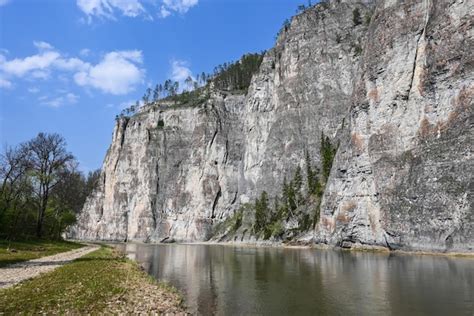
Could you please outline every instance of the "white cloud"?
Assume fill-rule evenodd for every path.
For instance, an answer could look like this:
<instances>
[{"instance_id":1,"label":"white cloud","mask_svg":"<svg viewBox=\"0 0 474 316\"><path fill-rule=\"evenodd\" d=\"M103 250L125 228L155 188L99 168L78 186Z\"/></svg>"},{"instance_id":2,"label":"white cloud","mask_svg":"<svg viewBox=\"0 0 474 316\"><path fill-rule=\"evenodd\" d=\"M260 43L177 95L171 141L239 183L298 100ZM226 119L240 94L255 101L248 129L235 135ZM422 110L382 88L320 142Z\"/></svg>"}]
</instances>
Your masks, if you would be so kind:
<instances>
[{"instance_id":1,"label":"white cloud","mask_svg":"<svg viewBox=\"0 0 474 316\"><path fill-rule=\"evenodd\" d=\"M4 78L0 77L0 88L8 89L12 87L12 83L8 80Z\"/></svg>"},{"instance_id":2,"label":"white cloud","mask_svg":"<svg viewBox=\"0 0 474 316\"><path fill-rule=\"evenodd\" d=\"M56 108L59 107L64 104L64 98L62 97L58 97L53 99L42 101L41 103L42 105L46 105L47 106Z\"/></svg>"},{"instance_id":3,"label":"white cloud","mask_svg":"<svg viewBox=\"0 0 474 316\"><path fill-rule=\"evenodd\" d=\"M70 71L82 70L86 69L90 67L90 64L85 62L80 59L76 58L70 58L68 59L60 58L56 60L55 59L54 66L57 68L61 70Z\"/></svg>"},{"instance_id":4,"label":"white cloud","mask_svg":"<svg viewBox=\"0 0 474 316\"><path fill-rule=\"evenodd\" d=\"M36 79L40 79L45 80L49 78L50 76L50 71L46 70L34 70L36 71L32 71L29 80Z\"/></svg>"},{"instance_id":5,"label":"white cloud","mask_svg":"<svg viewBox=\"0 0 474 316\"><path fill-rule=\"evenodd\" d=\"M39 50L53 50L54 48L53 46L46 42L42 41L34 41L33 43L35 47Z\"/></svg>"},{"instance_id":6,"label":"white cloud","mask_svg":"<svg viewBox=\"0 0 474 316\"><path fill-rule=\"evenodd\" d=\"M186 61L178 60L173 60L171 63L171 76L170 76L173 81L175 81L179 82L180 90L181 91L183 91L183 89L187 90L191 90L194 88L190 86L186 86L186 84L185 80L189 77L191 77L194 81L195 79L190 68L189 69L188 64Z\"/></svg>"},{"instance_id":7,"label":"white cloud","mask_svg":"<svg viewBox=\"0 0 474 316\"><path fill-rule=\"evenodd\" d=\"M40 93L40 89L36 87L30 87L32 88L28 88L28 92L34 94L38 93L39 91Z\"/></svg>"},{"instance_id":8,"label":"white cloud","mask_svg":"<svg viewBox=\"0 0 474 316\"><path fill-rule=\"evenodd\" d=\"M62 95L54 98L50 98L47 96L42 96L38 98L38 101L40 101L40 104L55 108L61 107L61 106L69 104L74 104L78 102L79 96L76 95L72 93L66 93Z\"/></svg>"},{"instance_id":9,"label":"white cloud","mask_svg":"<svg viewBox=\"0 0 474 316\"><path fill-rule=\"evenodd\" d=\"M52 74L62 82L69 82L68 78L65 74L74 74L74 80L79 86L94 87L106 93L117 94L125 94L133 90L137 84L143 83L145 74L145 70L140 66L143 62L142 52L137 50L120 51L110 52L106 54L100 62L95 65L75 57L70 58L66 57L58 51L51 45L45 42L33 42L38 49L38 53L24 58L15 58L8 61L4 55L0 54L0 88L11 88L12 84L11 79L15 77L22 78L32 81L39 79L45 80L53 77ZM55 70L60 72L56 77Z\"/></svg>"},{"instance_id":10,"label":"white cloud","mask_svg":"<svg viewBox=\"0 0 474 316\"><path fill-rule=\"evenodd\" d=\"M87 22L91 23L93 17L105 19L116 20L116 13L120 14L124 16L136 18L140 16L148 19L153 20L152 16L150 15L145 7L144 3L156 3L156 1L136 0L76 0L76 3L79 8L87 17ZM158 17L165 18L174 13L184 14L189 11L189 9L198 4L198 0L160 0L161 5L158 13Z\"/></svg>"},{"instance_id":11,"label":"white cloud","mask_svg":"<svg viewBox=\"0 0 474 316\"><path fill-rule=\"evenodd\" d=\"M48 43L40 41L36 41L32 43L38 50L37 54L23 58L16 58L11 60L7 60L4 55L0 55L0 71L8 75L19 77L23 77L29 73L35 78L40 78L44 79L49 77L49 73L52 68L68 71L81 70L86 68L90 65L77 58L65 58Z\"/></svg>"},{"instance_id":12,"label":"white cloud","mask_svg":"<svg viewBox=\"0 0 474 316\"><path fill-rule=\"evenodd\" d=\"M171 12L164 6L162 6L160 10L159 16L162 18L165 18L171 15Z\"/></svg>"},{"instance_id":13,"label":"white cloud","mask_svg":"<svg viewBox=\"0 0 474 316\"><path fill-rule=\"evenodd\" d=\"M90 23L93 17L105 18L115 20L115 12L117 11L123 15L129 17L136 17L142 15L148 18L150 18L145 9L139 0L77 0L76 3L79 8L88 16L88 22Z\"/></svg>"},{"instance_id":14,"label":"white cloud","mask_svg":"<svg viewBox=\"0 0 474 316\"><path fill-rule=\"evenodd\" d=\"M89 18L94 15L97 16L102 17L113 18L113 16L110 12L112 11L112 9L106 0L77 0L76 4Z\"/></svg>"},{"instance_id":15,"label":"white cloud","mask_svg":"<svg viewBox=\"0 0 474 316\"><path fill-rule=\"evenodd\" d=\"M0 0L0 6L3 6L9 3L11 1L9 0Z\"/></svg>"},{"instance_id":16,"label":"white cloud","mask_svg":"<svg viewBox=\"0 0 474 316\"><path fill-rule=\"evenodd\" d=\"M127 100L129 101L122 102L116 107L120 110L123 110L132 106L135 106L137 102L137 100ZM143 100L140 100L138 101L139 107L142 107L144 104ZM113 104L110 105L113 107Z\"/></svg>"},{"instance_id":17,"label":"white cloud","mask_svg":"<svg viewBox=\"0 0 474 316\"><path fill-rule=\"evenodd\" d=\"M34 70L39 70L49 68L55 60L59 58L60 54L58 52L50 51L42 52L38 54L24 58L24 59L17 58L8 61L4 59L2 62L0 59L0 70L8 74L20 77L24 76L27 73Z\"/></svg>"},{"instance_id":18,"label":"white cloud","mask_svg":"<svg viewBox=\"0 0 474 316\"><path fill-rule=\"evenodd\" d=\"M91 66L85 71L80 71L74 75L75 82L79 85L84 86L90 86L98 89L104 92L118 95L125 94L134 90L135 86L143 82L145 71L138 66L142 63L142 55L141 51L134 50L132 51L117 51L106 54L102 61L97 64L98 65Z\"/></svg>"},{"instance_id":19,"label":"white cloud","mask_svg":"<svg viewBox=\"0 0 474 316\"><path fill-rule=\"evenodd\" d=\"M141 3L137 0L109 0L110 5L114 6L115 7L122 12L123 15L130 17L136 17L140 15L141 14L146 12L144 8Z\"/></svg>"},{"instance_id":20,"label":"white cloud","mask_svg":"<svg viewBox=\"0 0 474 316\"><path fill-rule=\"evenodd\" d=\"M179 82L183 81L190 76L192 77L192 72L188 66L188 64L186 61L178 60L173 60L171 64L172 68L171 79L175 81L179 81Z\"/></svg>"},{"instance_id":21,"label":"white cloud","mask_svg":"<svg viewBox=\"0 0 474 316\"><path fill-rule=\"evenodd\" d=\"M163 5L166 9L171 10L172 10L181 14L183 14L187 12L190 8L196 5L197 5L199 0L163 0Z\"/></svg>"},{"instance_id":22,"label":"white cloud","mask_svg":"<svg viewBox=\"0 0 474 316\"><path fill-rule=\"evenodd\" d=\"M80 97L72 93L68 93L65 95L65 99L69 102L67 103L73 104L77 103L79 98Z\"/></svg>"},{"instance_id":23,"label":"white cloud","mask_svg":"<svg viewBox=\"0 0 474 316\"><path fill-rule=\"evenodd\" d=\"M91 54L91 50L86 48L82 49L81 49L79 53L81 56L86 57L90 55Z\"/></svg>"}]
</instances>

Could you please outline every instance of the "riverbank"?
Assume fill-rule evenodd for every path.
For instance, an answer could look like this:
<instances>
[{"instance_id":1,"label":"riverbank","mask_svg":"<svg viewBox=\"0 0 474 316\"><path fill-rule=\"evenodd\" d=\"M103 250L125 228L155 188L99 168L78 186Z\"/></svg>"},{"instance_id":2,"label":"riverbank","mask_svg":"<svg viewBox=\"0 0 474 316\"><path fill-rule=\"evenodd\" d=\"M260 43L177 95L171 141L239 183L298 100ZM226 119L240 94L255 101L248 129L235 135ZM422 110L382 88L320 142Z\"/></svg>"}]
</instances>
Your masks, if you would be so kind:
<instances>
[{"instance_id":1,"label":"riverbank","mask_svg":"<svg viewBox=\"0 0 474 316\"><path fill-rule=\"evenodd\" d=\"M27 313L36 314L99 314L103 313L118 314L143 313L141 314L166 313L186 315L181 295L172 287L166 284L157 282L143 271L139 267L135 262L125 258L123 254L112 248L103 246L98 250L93 252L51 272L21 283L11 288L0 291L0 314L6 315Z\"/></svg>"},{"instance_id":2,"label":"riverbank","mask_svg":"<svg viewBox=\"0 0 474 316\"><path fill-rule=\"evenodd\" d=\"M261 242L217 242L212 241L208 242L196 242L188 243L184 242L180 244L197 245L219 245L228 246L251 247L258 247L299 249L337 250L357 253L358 252L368 252L385 254L414 255L439 256L451 257L474 258L474 253L454 252L436 252L412 250L390 250L389 248L380 246L357 244L353 244L351 248L345 248L326 244L306 243L293 242L289 243L265 241Z\"/></svg>"},{"instance_id":3,"label":"riverbank","mask_svg":"<svg viewBox=\"0 0 474 316\"><path fill-rule=\"evenodd\" d=\"M421 250L405 250L399 249L395 250L380 246L353 243L350 248L341 247L333 245L318 243L314 243L307 241L284 242L270 241L227 241L223 242L213 241L183 242L167 242L163 243L155 242L145 242L141 240L131 240L127 243L146 244L152 245L159 244L172 244L195 245L219 245L228 246L251 247L284 248L295 248L329 250L338 250L352 252L368 252L388 254L413 255L441 256L450 257L474 258L474 252L441 252ZM104 241L89 241L92 242L110 245L117 244L121 244L124 242ZM77 242L83 242L79 240L70 240Z\"/></svg>"},{"instance_id":4,"label":"riverbank","mask_svg":"<svg viewBox=\"0 0 474 316\"><path fill-rule=\"evenodd\" d=\"M99 249L99 247L94 245L87 245L87 246L49 256L47 256L31 260L10 265L0 268L0 289L8 288L27 280L35 278L42 274L50 272L60 267Z\"/></svg>"},{"instance_id":5,"label":"riverbank","mask_svg":"<svg viewBox=\"0 0 474 316\"><path fill-rule=\"evenodd\" d=\"M83 247L84 245L79 242L63 241L52 241L48 240L34 239L35 240L12 241L0 240L0 268L15 263L22 262L47 256L53 255Z\"/></svg>"}]
</instances>

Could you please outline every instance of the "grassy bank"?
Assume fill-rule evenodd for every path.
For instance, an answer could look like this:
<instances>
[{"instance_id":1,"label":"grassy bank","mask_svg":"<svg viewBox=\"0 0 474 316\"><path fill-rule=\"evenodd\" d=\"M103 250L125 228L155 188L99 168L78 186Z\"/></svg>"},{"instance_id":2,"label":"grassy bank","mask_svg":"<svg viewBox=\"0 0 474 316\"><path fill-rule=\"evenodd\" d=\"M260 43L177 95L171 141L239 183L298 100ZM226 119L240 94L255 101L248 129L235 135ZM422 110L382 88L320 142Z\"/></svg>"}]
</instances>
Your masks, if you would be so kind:
<instances>
[{"instance_id":1,"label":"grassy bank","mask_svg":"<svg viewBox=\"0 0 474 316\"><path fill-rule=\"evenodd\" d=\"M71 263L63 266L52 272L22 283L12 288L0 291L0 314L56 314L99 314L104 312L114 314L147 313L183 313L182 302L180 294L170 286L156 282L138 267L136 263L125 258L112 248L104 247Z\"/></svg>"},{"instance_id":2,"label":"grassy bank","mask_svg":"<svg viewBox=\"0 0 474 316\"><path fill-rule=\"evenodd\" d=\"M0 240L0 267L3 267L9 264L25 261L55 254L79 248L83 246L82 244L72 242L64 241L28 240L30 241L10 241Z\"/></svg>"}]
</instances>

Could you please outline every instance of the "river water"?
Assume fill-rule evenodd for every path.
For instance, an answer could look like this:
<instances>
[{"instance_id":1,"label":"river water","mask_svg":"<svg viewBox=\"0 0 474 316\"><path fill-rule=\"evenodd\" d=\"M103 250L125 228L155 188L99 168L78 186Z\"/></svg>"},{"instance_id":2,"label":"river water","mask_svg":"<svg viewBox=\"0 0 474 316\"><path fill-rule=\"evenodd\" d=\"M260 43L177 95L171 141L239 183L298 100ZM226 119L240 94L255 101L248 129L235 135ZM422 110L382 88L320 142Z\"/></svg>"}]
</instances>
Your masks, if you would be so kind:
<instances>
[{"instance_id":1,"label":"river water","mask_svg":"<svg viewBox=\"0 0 474 316\"><path fill-rule=\"evenodd\" d=\"M439 256L368 253L329 250L250 247L215 245L193 245L177 244L165 245L127 244L123 245L129 257L143 265L148 273L160 280L167 281L183 292L188 309L194 314L205 315L432 315L474 315L474 260L469 258L451 258Z\"/></svg>"}]
</instances>

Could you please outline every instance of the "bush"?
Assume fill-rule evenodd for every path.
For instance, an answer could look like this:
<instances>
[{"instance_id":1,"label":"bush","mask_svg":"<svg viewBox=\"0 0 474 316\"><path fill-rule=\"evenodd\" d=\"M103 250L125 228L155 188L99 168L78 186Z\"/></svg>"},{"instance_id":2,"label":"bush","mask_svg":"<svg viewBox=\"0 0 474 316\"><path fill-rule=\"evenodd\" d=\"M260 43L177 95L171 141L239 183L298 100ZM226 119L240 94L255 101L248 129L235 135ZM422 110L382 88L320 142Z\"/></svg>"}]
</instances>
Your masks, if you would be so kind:
<instances>
[{"instance_id":1,"label":"bush","mask_svg":"<svg viewBox=\"0 0 474 316\"><path fill-rule=\"evenodd\" d=\"M370 24L372 16L371 17L371 13L367 12L369 13L366 13L365 18L365 24L368 26Z\"/></svg>"},{"instance_id":2,"label":"bush","mask_svg":"<svg viewBox=\"0 0 474 316\"><path fill-rule=\"evenodd\" d=\"M235 232L242 226L243 216L243 211L241 208L235 212L232 221L232 231Z\"/></svg>"},{"instance_id":3,"label":"bush","mask_svg":"<svg viewBox=\"0 0 474 316\"><path fill-rule=\"evenodd\" d=\"M298 227L300 232L303 232L309 230L310 226L311 228L313 223L312 224L311 216L308 214L304 214L302 215L298 222Z\"/></svg>"},{"instance_id":4,"label":"bush","mask_svg":"<svg viewBox=\"0 0 474 316\"><path fill-rule=\"evenodd\" d=\"M363 50L361 46L358 44L357 44L353 46L354 52L354 56L360 56Z\"/></svg>"},{"instance_id":5,"label":"bush","mask_svg":"<svg viewBox=\"0 0 474 316\"><path fill-rule=\"evenodd\" d=\"M360 25L362 23L361 18L360 10L357 8L355 8L352 13L353 15L353 22L354 26Z\"/></svg>"}]
</instances>

